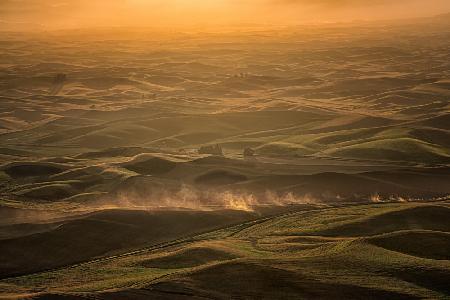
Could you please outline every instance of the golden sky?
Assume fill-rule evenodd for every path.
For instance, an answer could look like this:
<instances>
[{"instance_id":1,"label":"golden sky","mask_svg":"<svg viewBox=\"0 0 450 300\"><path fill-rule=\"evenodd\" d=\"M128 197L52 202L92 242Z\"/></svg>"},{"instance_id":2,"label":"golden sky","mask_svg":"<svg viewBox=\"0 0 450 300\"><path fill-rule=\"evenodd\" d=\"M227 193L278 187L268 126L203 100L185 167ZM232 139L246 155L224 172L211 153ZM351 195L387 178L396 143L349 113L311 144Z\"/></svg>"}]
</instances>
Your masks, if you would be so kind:
<instances>
[{"instance_id":1,"label":"golden sky","mask_svg":"<svg viewBox=\"0 0 450 300\"><path fill-rule=\"evenodd\" d=\"M278 25L307 23L312 22L327 22L361 20L405 18L438 14L450 11L450 0L0 0L0 22L7 24L15 24L19 27L34 26L30 24L47 28L65 28L103 26L179 27L244 24L248 23L257 24L274 24Z\"/></svg>"}]
</instances>

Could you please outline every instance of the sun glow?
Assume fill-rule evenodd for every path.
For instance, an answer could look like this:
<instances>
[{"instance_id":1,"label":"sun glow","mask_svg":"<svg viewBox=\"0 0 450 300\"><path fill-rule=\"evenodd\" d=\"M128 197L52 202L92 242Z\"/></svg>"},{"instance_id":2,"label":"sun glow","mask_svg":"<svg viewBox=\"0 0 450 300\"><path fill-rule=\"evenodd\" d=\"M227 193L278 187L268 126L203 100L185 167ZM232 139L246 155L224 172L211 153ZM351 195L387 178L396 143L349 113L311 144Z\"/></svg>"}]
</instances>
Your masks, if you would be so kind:
<instances>
[{"instance_id":1,"label":"sun glow","mask_svg":"<svg viewBox=\"0 0 450 300\"><path fill-rule=\"evenodd\" d=\"M349 0L345 1L335 0L214 0L207 1L197 0L64 0L57 1L51 0L4 0L0 7L0 21L3 25L26 29L41 27L45 29L61 29L70 28L134 26L141 27L180 27L185 28L202 26L206 28L215 26L251 24L255 24L271 26L276 25L294 25L308 23L323 23L359 20L390 19L431 15L445 12L450 10L450 2L446 0L406 0L392 1L382 0L369 2L357 0Z\"/></svg>"}]
</instances>

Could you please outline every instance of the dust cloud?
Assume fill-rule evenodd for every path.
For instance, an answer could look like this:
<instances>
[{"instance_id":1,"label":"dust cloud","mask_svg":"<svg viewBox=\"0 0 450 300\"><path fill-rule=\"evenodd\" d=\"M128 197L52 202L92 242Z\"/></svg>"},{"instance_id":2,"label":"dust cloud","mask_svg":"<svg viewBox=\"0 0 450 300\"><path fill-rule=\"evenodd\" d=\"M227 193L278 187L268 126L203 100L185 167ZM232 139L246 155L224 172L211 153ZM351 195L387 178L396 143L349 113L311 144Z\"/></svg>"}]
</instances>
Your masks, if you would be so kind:
<instances>
[{"instance_id":1,"label":"dust cloud","mask_svg":"<svg viewBox=\"0 0 450 300\"><path fill-rule=\"evenodd\" d=\"M134 208L147 210L168 208L173 209L206 210L220 210L224 209L248 211L254 211L256 207L265 206L279 206L309 204L322 204L322 201L310 195L299 196L289 192L280 194L270 191L266 191L262 193L257 193L223 190L219 191L207 189L203 190L189 185L182 185L178 190L174 191L162 190L156 191L147 197L143 197L131 190L126 192L120 192L117 196L98 201L94 204L103 208Z\"/></svg>"}]
</instances>

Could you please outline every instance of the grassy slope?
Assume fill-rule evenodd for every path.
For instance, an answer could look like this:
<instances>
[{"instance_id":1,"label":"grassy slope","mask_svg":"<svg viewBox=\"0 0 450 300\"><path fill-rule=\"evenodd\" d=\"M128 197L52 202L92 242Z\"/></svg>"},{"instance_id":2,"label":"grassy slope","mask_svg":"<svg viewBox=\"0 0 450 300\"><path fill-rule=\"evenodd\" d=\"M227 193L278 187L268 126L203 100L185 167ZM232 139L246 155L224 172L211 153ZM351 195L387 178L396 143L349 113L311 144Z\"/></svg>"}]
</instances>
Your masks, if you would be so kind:
<instances>
[{"instance_id":1,"label":"grassy slope","mask_svg":"<svg viewBox=\"0 0 450 300\"><path fill-rule=\"evenodd\" d=\"M199 236L193 240L166 246L160 249L149 250L107 260L78 265L73 268L2 280L0 286L7 292L30 292L40 287L44 288L44 293L58 293L75 296L87 295L94 292L96 297L107 299L158 297L165 299L172 297L179 298L209 297L223 299L234 297L272 299L281 299L289 297L340 299L344 298L361 299L399 299L424 298L443 299L450 294L447 283L450 278L450 264L447 258L449 224L444 221L449 218L449 208L444 205L411 204L376 204L324 209L291 213L234 226ZM429 248L419 246L425 241ZM356 229L358 237L353 238Z\"/></svg>"},{"instance_id":2,"label":"grassy slope","mask_svg":"<svg viewBox=\"0 0 450 300\"><path fill-rule=\"evenodd\" d=\"M2 240L0 247L2 254L0 262L1 277L30 273L67 265L87 260L113 252L119 252L138 247L147 246L170 241L181 237L195 234L256 217L250 213L235 211L209 212L179 211L169 211L153 212L118 210L112 210L95 213L78 219L64 222L58 226L50 227L50 230L35 234Z\"/></svg>"}]
</instances>

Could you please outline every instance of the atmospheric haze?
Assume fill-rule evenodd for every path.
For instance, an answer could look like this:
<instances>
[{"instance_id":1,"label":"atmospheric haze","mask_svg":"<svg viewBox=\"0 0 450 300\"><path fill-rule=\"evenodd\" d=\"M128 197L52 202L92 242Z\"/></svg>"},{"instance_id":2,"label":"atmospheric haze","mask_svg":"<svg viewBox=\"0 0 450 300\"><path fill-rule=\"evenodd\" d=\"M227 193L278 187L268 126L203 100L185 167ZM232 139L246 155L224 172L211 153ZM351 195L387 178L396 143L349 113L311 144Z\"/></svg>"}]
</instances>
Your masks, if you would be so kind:
<instances>
[{"instance_id":1,"label":"atmospheric haze","mask_svg":"<svg viewBox=\"0 0 450 300\"><path fill-rule=\"evenodd\" d=\"M68 0L0 0L0 299L133 299L450 299L450 0Z\"/></svg>"},{"instance_id":2,"label":"atmospheric haze","mask_svg":"<svg viewBox=\"0 0 450 300\"><path fill-rule=\"evenodd\" d=\"M346 22L358 20L394 19L399 18L422 17L440 13L450 10L450 2L446 0L403 0L395 1L379 0L375 1L355 0L215 0L208 1L194 0L103 0L86 1L63 0L57 1L41 0L3 0L0 9L0 19L6 29L15 30L44 29L61 29L87 27L127 27L132 26L160 28L164 27L189 29L195 27L199 27L203 30L217 26L230 26L254 24L269 26L278 25L292 25L306 23Z\"/></svg>"}]
</instances>

